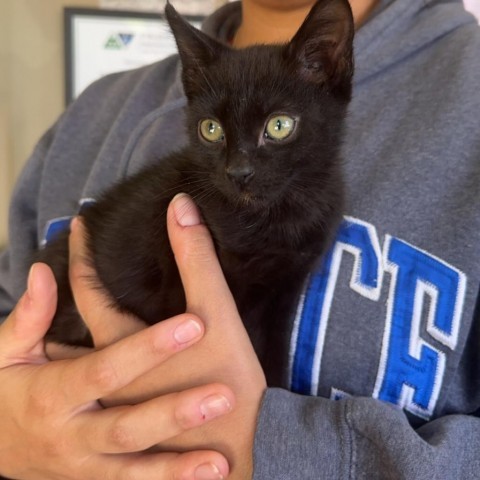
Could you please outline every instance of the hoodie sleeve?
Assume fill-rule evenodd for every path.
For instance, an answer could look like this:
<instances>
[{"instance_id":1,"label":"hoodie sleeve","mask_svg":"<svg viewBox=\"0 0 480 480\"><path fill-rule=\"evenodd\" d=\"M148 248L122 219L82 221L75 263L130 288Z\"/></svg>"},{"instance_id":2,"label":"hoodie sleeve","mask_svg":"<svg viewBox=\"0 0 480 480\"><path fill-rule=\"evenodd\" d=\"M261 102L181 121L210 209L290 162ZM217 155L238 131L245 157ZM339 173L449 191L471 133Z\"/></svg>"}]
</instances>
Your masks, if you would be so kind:
<instances>
[{"instance_id":1,"label":"hoodie sleeve","mask_svg":"<svg viewBox=\"0 0 480 480\"><path fill-rule=\"evenodd\" d=\"M394 406L369 398L352 398L336 401L315 397L304 397L279 389L269 389L265 395L256 436L254 456L254 480L277 479L383 479L421 480L426 479L479 479L480 465L480 417L465 415L449 415L434 420L417 429L412 428L405 414Z\"/></svg>"},{"instance_id":2,"label":"hoodie sleeve","mask_svg":"<svg viewBox=\"0 0 480 480\"><path fill-rule=\"evenodd\" d=\"M54 136L55 126L46 132L37 145L32 155L24 168L13 192L9 213L9 247L0 252L0 324L9 315L26 286L26 273L32 253L37 246L37 236L39 193L41 184L40 180L42 176L45 160Z\"/></svg>"},{"instance_id":3,"label":"hoodie sleeve","mask_svg":"<svg viewBox=\"0 0 480 480\"><path fill-rule=\"evenodd\" d=\"M60 117L57 122L41 139L24 168L12 195L9 213L9 247L0 254L0 322L6 318L25 289L27 276L33 253L37 249L46 224L50 219L75 214L80 198L103 190L125 174L133 147L145 135L149 141L137 151L139 160L154 158L179 145L174 140L165 141L168 135L162 136L148 135L148 128L162 111L181 111L183 99L179 84L177 55L160 62L137 69L105 76L92 84L68 108ZM179 113L171 123L170 130L176 134L176 139L183 139L177 122L182 118ZM155 149L155 157L144 149L151 146Z\"/></svg>"}]
</instances>

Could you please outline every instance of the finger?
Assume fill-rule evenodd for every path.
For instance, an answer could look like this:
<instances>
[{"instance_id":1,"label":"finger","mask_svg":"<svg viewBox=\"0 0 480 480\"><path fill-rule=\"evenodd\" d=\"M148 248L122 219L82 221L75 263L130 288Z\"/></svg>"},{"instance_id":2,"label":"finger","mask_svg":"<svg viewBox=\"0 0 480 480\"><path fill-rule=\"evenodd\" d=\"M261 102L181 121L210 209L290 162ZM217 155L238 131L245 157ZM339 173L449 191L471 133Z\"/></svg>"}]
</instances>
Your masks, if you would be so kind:
<instances>
[{"instance_id":1,"label":"finger","mask_svg":"<svg viewBox=\"0 0 480 480\"><path fill-rule=\"evenodd\" d=\"M224 456L214 451L205 450L184 453L136 454L129 456L110 456L102 459L102 465L92 464L91 474L88 478L96 478L100 477L106 480L142 480L152 478L170 480L222 480L228 477L229 471L229 465Z\"/></svg>"},{"instance_id":2,"label":"finger","mask_svg":"<svg viewBox=\"0 0 480 480\"><path fill-rule=\"evenodd\" d=\"M29 273L27 290L22 297L10 315L0 327L0 358L7 362L34 361L46 361L43 349L43 339L50 325L56 310L57 300L57 285L51 269L43 263L35 263L31 268Z\"/></svg>"},{"instance_id":3,"label":"finger","mask_svg":"<svg viewBox=\"0 0 480 480\"><path fill-rule=\"evenodd\" d=\"M58 360L78 358L93 352L93 349L91 348L76 346L71 346L63 344L59 344L54 342L47 342L45 346L45 351L47 355L50 360Z\"/></svg>"},{"instance_id":4,"label":"finger","mask_svg":"<svg viewBox=\"0 0 480 480\"><path fill-rule=\"evenodd\" d=\"M116 309L111 307L111 301L104 290L98 287L101 283L92 265L86 243L86 233L85 228L79 218L75 218L71 224L71 233L69 239L69 279L78 311L91 332L97 348L101 348L144 328L145 324L133 316L119 313Z\"/></svg>"},{"instance_id":5,"label":"finger","mask_svg":"<svg viewBox=\"0 0 480 480\"><path fill-rule=\"evenodd\" d=\"M191 314L184 314L161 322L119 341L108 347L72 361L68 370L68 378L61 381L59 387L65 389L65 395L75 405L86 403L112 394L129 384L134 380L160 364L178 352L197 342L204 335L204 327L198 318Z\"/></svg>"},{"instance_id":6,"label":"finger","mask_svg":"<svg viewBox=\"0 0 480 480\"><path fill-rule=\"evenodd\" d=\"M113 454L139 452L172 438L183 432L199 426L218 417L228 413L233 409L234 399L233 393L226 387L220 384L212 384L176 393L162 396L135 406L122 406L94 412L89 411L78 417L76 421L81 422L78 438L84 439L87 448L94 452L108 453Z\"/></svg>"},{"instance_id":7,"label":"finger","mask_svg":"<svg viewBox=\"0 0 480 480\"><path fill-rule=\"evenodd\" d=\"M169 236L186 295L188 309L203 318L216 313L220 314L227 308L236 307L217 258L212 240L206 227L200 223L200 215L192 200L186 194L179 194L172 200L167 213L167 223ZM209 302L205 305L205 298L217 298L219 302ZM208 307L208 312L204 310Z\"/></svg>"}]
</instances>

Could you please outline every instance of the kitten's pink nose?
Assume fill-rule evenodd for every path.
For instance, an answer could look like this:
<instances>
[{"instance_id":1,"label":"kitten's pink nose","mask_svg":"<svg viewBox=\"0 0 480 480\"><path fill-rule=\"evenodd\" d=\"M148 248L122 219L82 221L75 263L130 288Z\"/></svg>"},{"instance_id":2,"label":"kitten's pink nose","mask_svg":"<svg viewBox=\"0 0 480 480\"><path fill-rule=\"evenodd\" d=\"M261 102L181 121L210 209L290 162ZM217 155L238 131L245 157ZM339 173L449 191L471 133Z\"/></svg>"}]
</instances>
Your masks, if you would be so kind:
<instances>
[{"instance_id":1,"label":"kitten's pink nose","mask_svg":"<svg viewBox=\"0 0 480 480\"><path fill-rule=\"evenodd\" d=\"M240 165L231 165L227 166L225 170L228 177L232 181L239 186L243 187L247 185L254 176L255 172L252 166L247 164L242 164Z\"/></svg>"}]
</instances>

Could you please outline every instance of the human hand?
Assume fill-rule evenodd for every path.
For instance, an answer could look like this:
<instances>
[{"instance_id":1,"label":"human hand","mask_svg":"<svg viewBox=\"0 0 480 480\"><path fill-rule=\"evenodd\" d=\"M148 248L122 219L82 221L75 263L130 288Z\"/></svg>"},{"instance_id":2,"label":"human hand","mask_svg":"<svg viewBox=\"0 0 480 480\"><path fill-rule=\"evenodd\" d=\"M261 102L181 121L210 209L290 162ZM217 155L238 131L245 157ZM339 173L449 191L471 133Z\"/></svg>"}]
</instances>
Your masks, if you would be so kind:
<instances>
[{"instance_id":1,"label":"human hand","mask_svg":"<svg viewBox=\"0 0 480 480\"><path fill-rule=\"evenodd\" d=\"M217 399L221 396L233 406L234 398L230 390L222 385L210 384L134 405L103 409L95 399L110 396L180 351L190 346L203 336L204 328L201 322L192 315L179 316L138 332L103 349L75 359L49 361L45 354L43 338L51 322L56 306L56 283L50 270L45 264L35 264L30 272L27 290L12 313L0 327L0 475L19 480L79 480L156 478L161 479L202 479L227 477L228 464L224 457L215 451L192 451L184 453L145 453L147 448L209 420L209 399L216 401L216 414L220 414ZM192 327L188 338L186 325Z\"/></svg>"},{"instance_id":2,"label":"human hand","mask_svg":"<svg viewBox=\"0 0 480 480\"><path fill-rule=\"evenodd\" d=\"M159 447L164 451L186 451L207 448L223 452L228 458L231 468L231 478L242 479L251 478L253 441L257 415L266 383L264 375L241 320L215 254L211 239L205 226L200 224L196 208L186 195L174 199L168 211L168 226L170 239L183 282L187 300L187 311L198 316L205 322L206 334L197 345L152 370L113 395L101 401L112 406L140 402L196 386L219 382L229 386L235 394L236 406L232 413L193 431L160 443ZM144 327L142 323L127 315L121 315L109 308L101 291L91 288L91 284L83 280L96 274L83 260L86 254L81 232L75 231L71 237L71 251L79 253L70 259L72 269L71 280L77 306L93 335L96 345L104 346Z\"/></svg>"}]
</instances>

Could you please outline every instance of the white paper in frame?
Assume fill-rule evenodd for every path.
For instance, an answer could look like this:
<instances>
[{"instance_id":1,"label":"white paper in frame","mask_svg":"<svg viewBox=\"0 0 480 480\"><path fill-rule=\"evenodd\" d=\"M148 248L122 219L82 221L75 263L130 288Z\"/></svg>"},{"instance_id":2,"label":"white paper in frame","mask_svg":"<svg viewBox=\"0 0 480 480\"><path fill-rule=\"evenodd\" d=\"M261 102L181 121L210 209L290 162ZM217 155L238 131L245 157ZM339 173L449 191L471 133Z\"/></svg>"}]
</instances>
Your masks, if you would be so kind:
<instances>
[{"instance_id":1,"label":"white paper in frame","mask_svg":"<svg viewBox=\"0 0 480 480\"><path fill-rule=\"evenodd\" d=\"M64 12L65 32L65 94L66 104L70 103L92 82L108 74L132 69L155 62L173 54L177 51L175 42L163 14L140 12L74 8L65 8ZM201 26L202 17L195 17L189 16L188 20L197 27Z\"/></svg>"}]
</instances>

